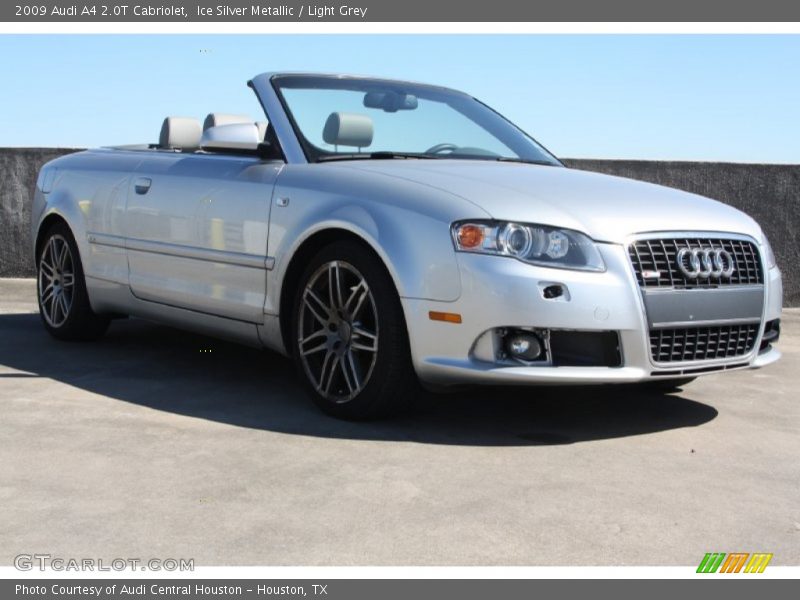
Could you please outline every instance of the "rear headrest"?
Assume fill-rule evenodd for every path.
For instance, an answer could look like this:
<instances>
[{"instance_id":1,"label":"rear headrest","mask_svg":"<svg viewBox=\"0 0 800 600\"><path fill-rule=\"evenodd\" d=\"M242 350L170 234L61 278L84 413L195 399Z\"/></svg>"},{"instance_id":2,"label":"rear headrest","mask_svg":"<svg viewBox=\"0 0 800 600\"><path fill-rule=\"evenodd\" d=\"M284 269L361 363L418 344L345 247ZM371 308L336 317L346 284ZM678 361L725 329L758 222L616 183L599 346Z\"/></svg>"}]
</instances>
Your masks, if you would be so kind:
<instances>
[{"instance_id":1,"label":"rear headrest","mask_svg":"<svg viewBox=\"0 0 800 600\"><path fill-rule=\"evenodd\" d=\"M204 131L212 127L224 125L244 123L253 122L251 118L244 115L240 115L221 113L209 113L206 117L203 124L203 129Z\"/></svg>"},{"instance_id":2,"label":"rear headrest","mask_svg":"<svg viewBox=\"0 0 800 600\"><path fill-rule=\"evenodd\" d=\"M369 116L352 113L333 112L328 118L323 129L323 139L326 143L334 145L355 146L360 148L367 147L373 142L373 122Z\"/></svg>"},{"instance_id":3,"label":"rear headrest","mask_svg":"<svg viewBox=\"0 0 800 600\"><path fill-rule=\"evenodd\" d=\"M199 147L202 134L202 128L200 123L197 119L185 117L166 117L162 125L159 140L159 146L164 148L190 150L194 150Z\"/></svg>"}]
</instances>

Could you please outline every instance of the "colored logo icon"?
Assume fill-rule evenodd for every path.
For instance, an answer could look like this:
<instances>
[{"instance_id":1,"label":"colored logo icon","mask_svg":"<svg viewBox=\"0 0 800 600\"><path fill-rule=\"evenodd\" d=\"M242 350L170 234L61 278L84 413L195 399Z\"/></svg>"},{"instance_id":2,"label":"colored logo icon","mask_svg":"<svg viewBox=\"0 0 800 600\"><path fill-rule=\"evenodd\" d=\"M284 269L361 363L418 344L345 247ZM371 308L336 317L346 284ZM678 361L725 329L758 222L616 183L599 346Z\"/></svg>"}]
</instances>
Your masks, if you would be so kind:
<instances>
[{"instance_id":1,"label":"colored logo icon","mask_svg":"<svg viewBox=\"0 0 800 600\"><path fill-rule=\"evenodd\" d=\"M773 553L706 553L696 570L697 573L763 573L773 556Z\"/></svg>"}]
</instances>

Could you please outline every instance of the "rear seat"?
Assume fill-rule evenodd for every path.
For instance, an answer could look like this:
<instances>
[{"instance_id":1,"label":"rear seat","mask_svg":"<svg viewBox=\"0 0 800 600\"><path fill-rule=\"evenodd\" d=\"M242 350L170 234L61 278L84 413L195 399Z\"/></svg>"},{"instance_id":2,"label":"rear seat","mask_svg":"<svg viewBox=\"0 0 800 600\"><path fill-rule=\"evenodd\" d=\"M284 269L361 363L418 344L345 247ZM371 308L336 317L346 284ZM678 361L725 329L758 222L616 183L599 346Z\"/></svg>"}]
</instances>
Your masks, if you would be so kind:
<instances>
[{"instance_id":1,"label":"rear seat","mask_svg":"<svg viewBox=\"0 0 800 600\"><path fill-rule=\"evenodd\" d=\"M191 152L195 151L199 148L202 135L202 128L199 120L193 118L172 116L164 119L161 130L159 140L159 148L187 152Z\"/></svg>"}]
</instances>

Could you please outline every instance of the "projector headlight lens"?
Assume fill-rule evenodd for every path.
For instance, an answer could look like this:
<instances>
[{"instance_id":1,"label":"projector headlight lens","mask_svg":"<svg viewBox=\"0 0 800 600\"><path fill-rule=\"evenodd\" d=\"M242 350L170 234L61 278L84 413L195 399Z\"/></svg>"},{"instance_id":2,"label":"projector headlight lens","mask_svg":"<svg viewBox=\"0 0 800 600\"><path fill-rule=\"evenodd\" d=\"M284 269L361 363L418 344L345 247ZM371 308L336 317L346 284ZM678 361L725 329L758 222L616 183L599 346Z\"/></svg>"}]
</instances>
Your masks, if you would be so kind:
<instances>
[{"instance_id":1,"label":"projector headlight lens","mask_svg":"<svg viewBox=\"0 0 800 600\"><path fill-rule=\"evenodd\" d=\"M605 265L595 243L586 235L573 230L551 227L543 225L492 221L465 221L452 224L452 237L457 251L487 254L512 257L528 263L549 267L605 272Z\"/></svg>"},{"instance_id":2,"label":"projector headlight lens","mask_svg":"<svg viewBox=\"0 0 800 600\"><path fill-rule=\"evenodd\" d=\"M509 255L517 257L523 257L527 256L531 249L532 239L531 231L523 226L511 223L506 225L499 233L499 244Z\"/></svg>"}]
</instances>

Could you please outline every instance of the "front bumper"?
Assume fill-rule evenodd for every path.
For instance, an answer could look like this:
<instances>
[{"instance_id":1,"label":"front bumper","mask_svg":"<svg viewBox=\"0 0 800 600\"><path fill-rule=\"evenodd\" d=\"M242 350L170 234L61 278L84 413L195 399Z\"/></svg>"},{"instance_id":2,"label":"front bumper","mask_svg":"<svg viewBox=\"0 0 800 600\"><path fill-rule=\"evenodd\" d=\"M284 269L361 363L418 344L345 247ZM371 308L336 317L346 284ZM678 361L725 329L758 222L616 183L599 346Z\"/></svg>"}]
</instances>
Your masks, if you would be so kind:
<instances>
[{"instance_id":1,"label":"front bumper","mask_svg":"<svg viewBox=\"0 0 800 600\"><path fill-rule=\"evenodd\" d=\"M464 253L457 253L462 282L462 295L455 302L439 302L421 299L402 299L408 326L413 362L419 377L426 383L441 385L468 383L504 384L585 384L634 382L660 378L694 376L727 370L762 367L778 359L781 353L771 345L759 352L764 323L780 317L782 294L780 272L776 269L765 269L764 311L754 349L747 354L731 358L662 364L655 363L651 356L648 323L642 296L625 249L622 245L597 244L608 269L602 273L562 270L534 266L510 258ZM547 364L526 365L494 360L479 352L476 343L485 333L495 329L519 327L547 330L614 331L619 338L620 366L554 366ZM429 311L456 313L462 316L459 324L430 320ZM567 292L559 298L546 298L542 291L555 283Z\"/></svg>"}]
</instances>

